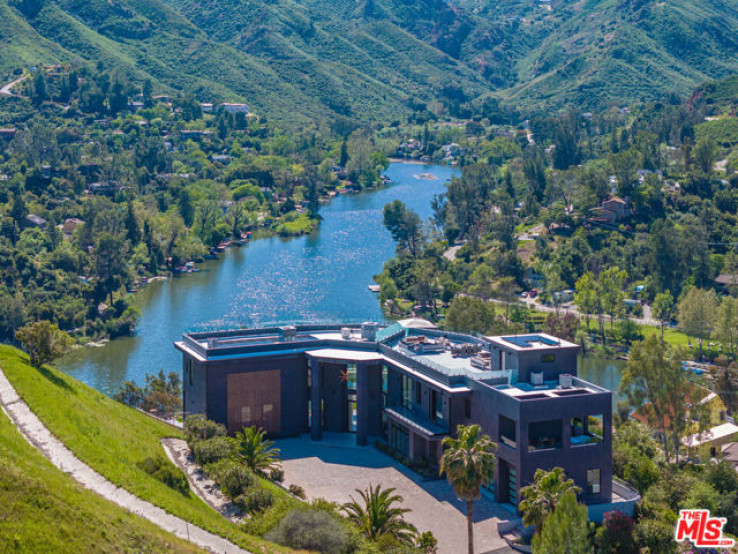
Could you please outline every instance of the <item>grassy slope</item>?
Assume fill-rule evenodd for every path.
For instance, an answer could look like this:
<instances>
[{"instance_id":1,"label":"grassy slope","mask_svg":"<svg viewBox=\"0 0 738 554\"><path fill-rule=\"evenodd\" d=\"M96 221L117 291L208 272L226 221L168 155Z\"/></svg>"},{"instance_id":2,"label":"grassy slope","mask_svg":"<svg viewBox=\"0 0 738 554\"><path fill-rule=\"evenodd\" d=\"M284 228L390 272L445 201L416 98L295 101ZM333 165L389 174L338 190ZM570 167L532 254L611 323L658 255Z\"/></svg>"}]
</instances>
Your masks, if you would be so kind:
<instances>
[{"instance_id":1,"label":"grassy slope","mask_svg":"<svg viewBox=\"0 0 738 554\"><path fill-rule=\"evenodd\" d=\"M147 521L119 508L95 494L84 489L56 468L23 439L6 416L0 412L0 552L123 552L201 552L196 547L165 532Z\"/></svg>"},{"instance_id":2,"label":"grassy slope","mask_svg":"<svg viewBox=\"0 0 738 554\"><path fill-rule=\"evenodd\" d=\"M135 463L155 454L163 455L160 438L181 436L178 430L150 418L117 402L52 368L38 370L29 366L25 355L11 346L0 345L0 366L22 398L55 435L82 460L117 485L173 514L178 516L249 549L256 550L263 546L267 552L279 552L287 550L249 535L216 513L192 493L186 498L139 469Z\"/></svg>"}]
</instances>

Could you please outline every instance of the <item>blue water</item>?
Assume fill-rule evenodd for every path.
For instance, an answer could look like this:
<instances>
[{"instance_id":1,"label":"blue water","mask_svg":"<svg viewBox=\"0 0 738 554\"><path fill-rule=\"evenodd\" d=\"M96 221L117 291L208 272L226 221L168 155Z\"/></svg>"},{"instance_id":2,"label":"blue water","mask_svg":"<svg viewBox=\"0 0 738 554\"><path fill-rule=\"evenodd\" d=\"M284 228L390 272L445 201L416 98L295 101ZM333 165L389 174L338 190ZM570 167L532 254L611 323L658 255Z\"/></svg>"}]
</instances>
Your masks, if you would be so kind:
<instances>
[{"instance_id":1,"label":"blue water","mask_svg":"<svg viewBox=\"0 0 738 554\"><path fill-rule=\"evenodd\" d=\"M102 347L80 349L57 362L58 367L80 380L108 394L116 392L124 380L133 380L142 384L147 373L181 370L181 357L172 344L185 331L256 325L292 321L383 321L383 317L376 294L368 290L373 276L381 271L384 262L394 256L395 246L382 223L382 210L385 204L399 199L425 219L431 216L430 202L433 196L445 190L445 181L458 174L458 170L443 166L427 166L394 163L386 172L392 180L391 186L375 191L335 198L321 209L323 220L319 229L310 235L290 239L274 238L256 240L240 248L229 248L218 260L199 265L201 272L182 276L151 285L138 296L143 313L134 336L115 340ZM423 173L432 173L436 180L418 178Z\"/></svg>"}]
</instances>

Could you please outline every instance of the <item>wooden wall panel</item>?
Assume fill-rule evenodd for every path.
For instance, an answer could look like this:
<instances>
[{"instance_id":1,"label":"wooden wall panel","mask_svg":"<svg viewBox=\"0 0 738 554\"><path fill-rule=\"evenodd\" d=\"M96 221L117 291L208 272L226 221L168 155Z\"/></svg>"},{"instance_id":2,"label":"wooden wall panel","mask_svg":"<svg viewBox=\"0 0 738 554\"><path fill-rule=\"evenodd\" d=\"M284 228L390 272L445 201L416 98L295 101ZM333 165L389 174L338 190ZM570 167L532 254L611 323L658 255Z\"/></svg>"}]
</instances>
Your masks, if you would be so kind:
<instances>
[{"instance_id":1,"label":"wooden wall panel","mask_svg":"<svg viewBox=\"0 0 738 554\"><path fill-rule=\"evenodd\" d=\"M269 434L279 434L281 430L281 370L268 370L228 375L227 382L228 391L227 396L228 431L231 435L245 427L254 425L264 428Z\"/></svg>"}]
</instances>

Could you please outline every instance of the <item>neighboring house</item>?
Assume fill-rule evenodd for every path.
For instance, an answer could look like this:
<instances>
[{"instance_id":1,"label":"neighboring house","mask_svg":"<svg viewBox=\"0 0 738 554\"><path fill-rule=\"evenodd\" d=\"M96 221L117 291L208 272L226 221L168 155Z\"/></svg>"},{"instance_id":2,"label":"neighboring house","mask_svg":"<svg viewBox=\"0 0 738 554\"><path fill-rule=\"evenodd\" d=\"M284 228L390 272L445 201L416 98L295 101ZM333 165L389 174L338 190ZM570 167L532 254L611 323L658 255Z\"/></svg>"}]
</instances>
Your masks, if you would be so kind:
<instances>
[{"instance_id":1,"label":"neighboring house","mask_svg":"<svg viewBox=\"0 0 738 554\"><path fill-rule=\"evenodd\" d=\"M9 139L7 140L14 138L16 134L17 130L14 128L0 128L0 138Z\"/></svg>"},{"instance_id":2,"label":"neighboring house","mask_svg":"<svg viewBox=\"0 0 738 554\"><path fill-rule=\"evenodd\" d=\"M709 462L709 460L717 457L717 454L721 452L724 445L733 444L738 437L738 426L732 423L727 422L700 433L696 433L683 438L682 443L688 450L690 458L697 459L703 462Z\"/></svg>"},{"instance_id":3,"label":"neighboring house","mask_svg":"<svg viewBox=\"0 0 738 554\"><path fill-rule=\"evenodd\" d=\"M727 408L722 399L714 392L700 385L691 383L685 397L688 418L695 412L690 428L687 432L696 433L698 426L697 418L707 418L706 425L712 427L718 426L726 422ZM646 403L631 414L631 418L648 426L655 420L653 416L653 407L651 403ZM662 437L659 429L651 428L655 437ZM670 424L670 413L666 413L665 420L667 428ZM699 406L701 410L695 410L694 406Z\"/></svg>"},{"instance_id":4,"label":"neighboring house","mask_svg":"<svg viewBox=\"0 0 738 554\"><path fill-rule=\"evenodd\" d=\"M619 222L627 218L632 214L631 210L628 206L628 202L616 196L611 196L610 198L602 202L602 206L590 209L590 220L611 225Z\"/></svg>"},{"instance_id":5,"label":"neighboring house","mask_svg":"<svg viewBox=\"0 0 738 554\"><path fill-rule=\"evenodd\" d=\"M46 220L38 216L33 214L30 214L26 216L27 221L33 226L41 228L45 227L46 223Z\"/></svg>"},{"instance_id":6,"label":"neighboring house","mask_svg":"<svg viewBox=\"0 0 738 554\"><path fill-rule=\"evenodd\" d=\"M71 236L74 232L79 226L84 224L83 220L76 218L67 218L59 227L66 236Z\"/></svg>"},{"instance_id":7,"label":"neighboring house","mask_svg":"<svg viewBox=\"0 0 738 554\"><path fill-rule=\"evenodd\" d=\"M183 398L185 414L201 413L225 426L231 434L246 426L259 425L276 437L310 433L312 440L321 441L324 432L354 432L359 446L381 441L403 458L438 468L443 439L453 435L457 425L478 423L497 444L498 471L487 493L518 507L521 488L532 482L535 471L561 466L582 490L581 497L598 519L607 510L616 509L632 514L637 492L624 498L612 481L612 392L576 377L579 346L542 333L493 337L480 337L438 330L424 319L411 319L382 328L373 322L359 325L313 325L184 334L174 345L183 353Z\"/></svg>"},{"instance_id":8,"label":"neighboring house","mask_svg":"<svg viewBox=\"0 0 738 554\"><path fill-rule=\"evenodd\" d=\"M717 289L721 292L729 292L729 288L738 286L738 274L721 274L714 280Z\"/></svg>"},{"instance_id":9,"label":"neighboring house","mask_svg":"<svg viewBox=\"0 0 738 554\"><path fill-rule=\"evenodd\" d=\"M214 105L211 103L201 103L201 109L203 113L212 113L214 109Z\"/></svg>"},{"instance_id":10,"label":"neighboring house","mask_svg":"<svg viewBox=\"0 0 738 554\"><path fill-rule=\"evenodd\" d=\"M223 103L219 105L221 109L226 112L232 114L240 113L247 114L249 113L249 109L247 104L241 103Z\"/></svg>"}]
</instances>

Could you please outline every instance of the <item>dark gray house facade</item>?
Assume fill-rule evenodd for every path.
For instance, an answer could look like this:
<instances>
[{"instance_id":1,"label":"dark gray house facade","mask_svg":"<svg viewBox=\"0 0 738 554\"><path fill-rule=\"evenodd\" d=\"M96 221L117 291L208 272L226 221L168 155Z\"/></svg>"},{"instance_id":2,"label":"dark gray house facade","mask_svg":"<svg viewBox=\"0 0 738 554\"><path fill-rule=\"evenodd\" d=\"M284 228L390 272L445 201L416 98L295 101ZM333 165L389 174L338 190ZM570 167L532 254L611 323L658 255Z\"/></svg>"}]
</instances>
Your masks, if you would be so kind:
<instances>
[{"instance_id":1,"label":"dark gray house facade","mask_svg":"<svg viewBox=\"0 0 738 554\"><path fill-rule=\"evenodd\" d=\"M622 505L624 491L613 490L611 444L612 392L576 377L578 346L544 334L483 337L440 331L424 320L410 320L383 327L370 323L352 326L303 326L185 334L175 345L183 354L184 412L202 414L225 425L231 434L245 426L259 425L276 437L311 433L312 440L320 440L324 432L352 432L361 446L379 438L403 456L437 466L442 452L441 441L462 424L478 423L498 445L498 472L489 491L500 501L518 505L521 487L531 482L536 470L561 466L582 490L581 499L591 505L609 505L632 512L632 505Z\"/></svg>"}]
</instances>

